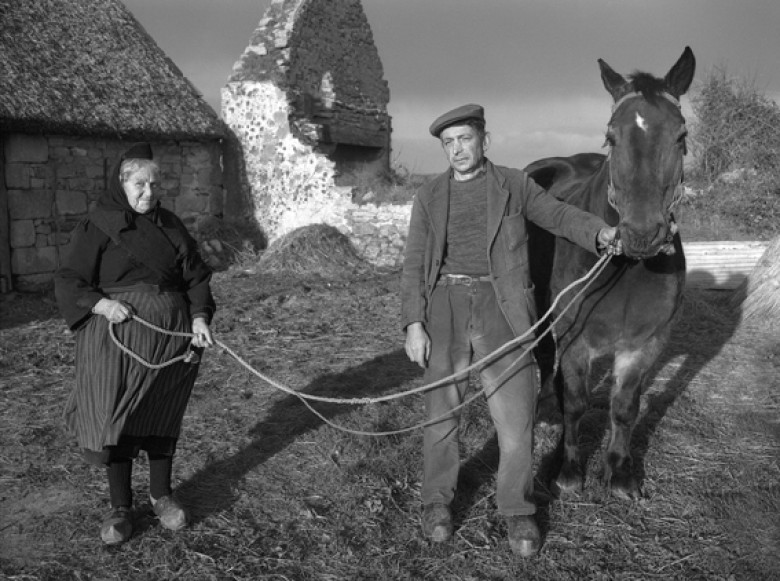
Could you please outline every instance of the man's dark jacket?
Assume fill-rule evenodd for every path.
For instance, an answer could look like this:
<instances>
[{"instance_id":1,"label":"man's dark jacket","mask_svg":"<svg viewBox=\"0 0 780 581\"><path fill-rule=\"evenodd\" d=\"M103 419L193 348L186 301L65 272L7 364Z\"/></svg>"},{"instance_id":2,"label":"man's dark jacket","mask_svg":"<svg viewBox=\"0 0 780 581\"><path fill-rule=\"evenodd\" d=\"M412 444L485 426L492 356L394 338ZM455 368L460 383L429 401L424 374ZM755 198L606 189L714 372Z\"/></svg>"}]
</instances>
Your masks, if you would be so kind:
<instances>
[{"instance_id":1,"label":"man's dark jacket","mask_svg":"<svg viewBox=\"0 0 780 581\"><path fill-rule=\"evenodd\" d=\"M500 307L516 336L522 333L537 320L529 269L527 219L556 235L563 237L595 253L598 231L608 226L602 219L557 200L538 185L524 171L495 165L486 160L487 187L487 240L489 273ZM451 172L447 171L421 188L414 201L406 246L401 285L402 313L402 329L417 321L427 325L431 296L441 268L445 251L447 222L449 207L449 183Z\"/></svg>"}]
</instances>

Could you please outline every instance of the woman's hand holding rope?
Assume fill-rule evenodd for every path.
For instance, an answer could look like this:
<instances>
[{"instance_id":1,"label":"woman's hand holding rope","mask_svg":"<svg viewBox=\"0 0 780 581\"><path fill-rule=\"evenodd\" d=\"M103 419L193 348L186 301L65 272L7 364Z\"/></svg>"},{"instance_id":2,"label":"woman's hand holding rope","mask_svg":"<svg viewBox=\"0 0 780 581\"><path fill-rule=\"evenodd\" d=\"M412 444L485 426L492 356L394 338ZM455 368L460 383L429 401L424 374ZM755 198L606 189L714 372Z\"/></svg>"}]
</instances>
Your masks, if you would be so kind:
<instances>
[{"instance_id":1,"label":"woman's hand holding rope","mask_svg":"<svg viewBox=\"0 0 780 581\"><path fill-rule=\"evenodd\" d=\"M192 332L193 334L192 345L201 348L210 347L214 345L212 334L209 325L203 317L194 317L192 324Z\"/></svg>"},{"instance_id":2,"label":"woman's hand holding rope","mask_svg":"<svg viewBox=\"0 0 780 581\"><path fill-rule=\"evenodd\" d=\"M120 323L133 317L133 310L131 306L121 301L105 298L101 298L92 308L92 313L104 316L110 323Z\"/></svg>"}]
</instances>

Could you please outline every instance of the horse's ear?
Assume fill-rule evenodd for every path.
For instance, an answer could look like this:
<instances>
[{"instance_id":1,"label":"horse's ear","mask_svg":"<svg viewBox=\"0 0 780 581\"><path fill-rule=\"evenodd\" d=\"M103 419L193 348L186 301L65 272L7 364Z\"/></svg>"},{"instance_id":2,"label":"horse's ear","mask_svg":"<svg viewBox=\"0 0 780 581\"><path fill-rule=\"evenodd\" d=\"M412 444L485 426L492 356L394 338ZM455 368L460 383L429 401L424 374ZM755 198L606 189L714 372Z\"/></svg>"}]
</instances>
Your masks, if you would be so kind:
<instances>
[{"instance_id":1,"label":"horse's ear","mask_svg":"<svg viewBox=\"0 0 780 581\"><path fill-rule=\"evenodd\" d=\"M604 85L607 90L612 96L615 103L629 91L629 81L624 77L612 69L606 62L601 59L597 59L601 70L601 77Z\"/></svg>"},{"instance_id":2,"label":"horse's ear","mask_svg":"<svg viewBox=\"0 0 780 581\"><path fill-rule=\"evenodd\" d=\"M686 93L690 86L694 76L696 62L692 50L686 45L684 52L667 74L664 80L671 94L677 98Z\"/></svg>"}]
</instances>

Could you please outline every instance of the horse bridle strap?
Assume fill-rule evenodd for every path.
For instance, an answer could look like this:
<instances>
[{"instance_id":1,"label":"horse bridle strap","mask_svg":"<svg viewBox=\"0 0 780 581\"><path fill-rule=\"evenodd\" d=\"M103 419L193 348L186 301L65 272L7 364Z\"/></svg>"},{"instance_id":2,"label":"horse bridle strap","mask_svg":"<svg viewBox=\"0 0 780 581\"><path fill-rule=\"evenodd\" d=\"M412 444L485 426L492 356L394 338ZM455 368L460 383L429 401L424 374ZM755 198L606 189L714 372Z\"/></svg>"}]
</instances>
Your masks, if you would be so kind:
<instances>
[{"instance_id":1,"label":"horse bridle strap","mask_svg":"<svg viewBox=\"0 0 780 581\"><path fill-rule=\"evenodd\" d=\"M607 200L611 207L620 215L619 209L615 200L615 194L616 190L613 179L611 163L612 147L610 147L606 160L608 171ZM684 194L684 176L681 171L679 182L675 186L675 191L671 202L666 212L671 215L672 210L680 201Z\"/></svg>"},{"instance_id":2,"label":"horse bridle strap","mask_svg":"<svg viewBox=\"0 0 780 581\"><path fill-rule=\"evenodd\" d=\"M619 213L615 200L615 190L611 167L612 145L610 147L607 158L609 180L608 187L608 194L607 196L609 204ZM681 200L683 193L683 175L681 174L679 183L675 187L675 191L672 202L667 210L670 215L672 208ZM633 91L624 95L613 104L612 109L613 114L624 102L630 99L644 96L641 92ZM661 92L657 94L675 105L678 109L682 109L680 101L668 92Z\"/></svg>"},{"instance_id":3,"label":"horse bridle strap","mask_svg":"<svg viewBox=\"0 0 780 581\"><path fill-rule=\"evenodd\" d=\"M623 96L613 104L612 109L613 115L620 105L621 105L627 100L637 97L641 97L644 95L640 92L638 92L630 92ZM666 92L662 92L657 94L664 98L673 104L679 109L681 109L681 104L679 100L669 93Z\"/></svg>"}]
</instances>

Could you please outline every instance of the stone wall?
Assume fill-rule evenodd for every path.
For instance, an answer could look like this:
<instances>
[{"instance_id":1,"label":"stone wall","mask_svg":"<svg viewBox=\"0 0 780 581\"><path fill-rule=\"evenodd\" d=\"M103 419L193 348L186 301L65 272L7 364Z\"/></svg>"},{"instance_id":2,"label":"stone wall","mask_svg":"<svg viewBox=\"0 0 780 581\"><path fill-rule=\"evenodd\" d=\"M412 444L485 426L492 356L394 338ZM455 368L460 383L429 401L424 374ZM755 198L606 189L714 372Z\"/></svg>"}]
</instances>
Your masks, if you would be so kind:
<instances>
[{"instance_id":1,"label":"stone wall","mask_svg":"<svg viewBox=\"0 0 780 581\"><path fill-rule=\"evenodd\" d=\"M53 273L59 265L61 252L70 240L70 234L78 221L86 216L90 208L105 189L111 166L129 143L110 139L61 136L34 136L10 133L3 138L4 157L0 198L6 196L10 249L10 267L15 289L26 290L49 284ZM206 143L192 142L152 142L152 146L161 171L162 204L180 216L193 232L203 218L221 215L224 197L220 161L221 150L219 142ZM6 288L9 273L3 272Z\"/></svg>"},{"instance_id":2,"label":"stone wall","mask_svg":"<svg viewBox=\"0 0 780 581\"><path fill-rule=\"evenodd\" d=\"M407 236L412 206L411 202L404 205L380 205L368 204L364 206L354 206L347 212L347 225L345 232L349 237L358 252L375 266L394 268L401 266Z\"/></svg>"},{"instance_id":3,"label":"stone wall","mask_svg":"<svg viewBox=\"0 0 780 581\"><path fill-rule=\"evenodd\" d=\"M383 172L389 169L391 123L387 110L389 91L368 22L359 0L273 0L222 91L222 116L237 138L242 154L253 207L251 211L270 242L296 228L313 223L327 223L349 234L353 229L350 216L357 212L345 174L355 171Z\"/></svg>"}]
</instances>

